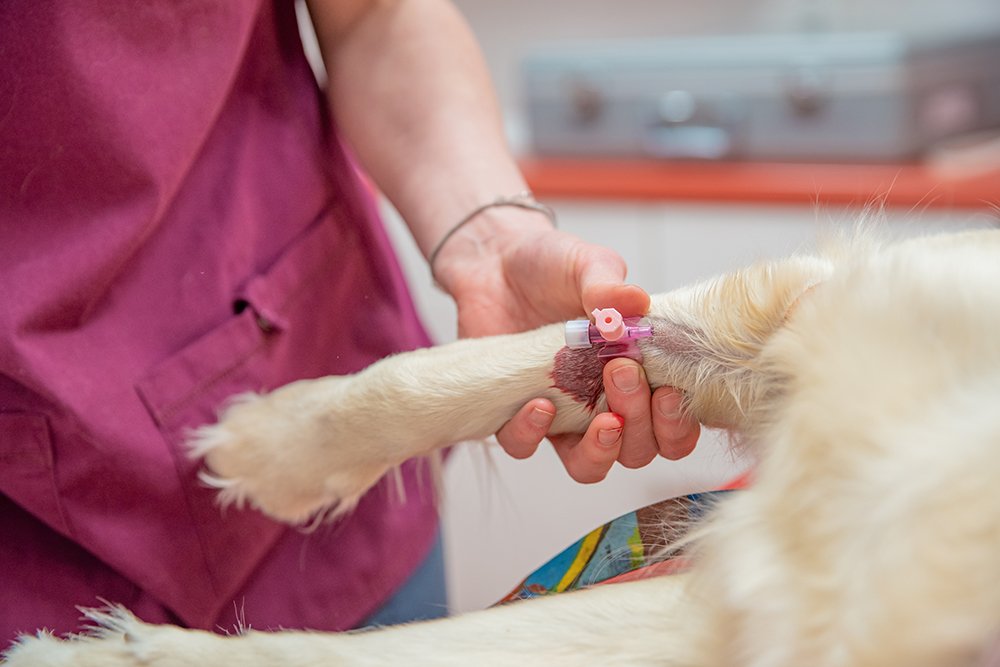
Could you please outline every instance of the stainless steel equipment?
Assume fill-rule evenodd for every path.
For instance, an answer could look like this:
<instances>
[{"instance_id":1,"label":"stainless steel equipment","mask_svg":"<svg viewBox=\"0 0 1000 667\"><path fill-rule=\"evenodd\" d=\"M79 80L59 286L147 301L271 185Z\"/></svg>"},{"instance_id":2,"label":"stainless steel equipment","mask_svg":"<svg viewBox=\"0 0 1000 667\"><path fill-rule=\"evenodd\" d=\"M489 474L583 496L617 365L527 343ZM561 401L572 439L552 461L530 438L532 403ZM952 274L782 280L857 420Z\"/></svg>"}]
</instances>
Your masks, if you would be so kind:
<instances>
[{"instance_id":1,"label":"stainless steel equipment","mask_svg":"<svg viewBox=\"0 0 1000 667\"><path fill-rule=\"evenodd\" d=\"M527 58L522 67L533 147L538 155L742 159L886 161L912 158L942 139L987 128L1000 128L1000 34L917 39L896 33L804 34L742 35L550 47Z\"/></svg>"}]
</instances>

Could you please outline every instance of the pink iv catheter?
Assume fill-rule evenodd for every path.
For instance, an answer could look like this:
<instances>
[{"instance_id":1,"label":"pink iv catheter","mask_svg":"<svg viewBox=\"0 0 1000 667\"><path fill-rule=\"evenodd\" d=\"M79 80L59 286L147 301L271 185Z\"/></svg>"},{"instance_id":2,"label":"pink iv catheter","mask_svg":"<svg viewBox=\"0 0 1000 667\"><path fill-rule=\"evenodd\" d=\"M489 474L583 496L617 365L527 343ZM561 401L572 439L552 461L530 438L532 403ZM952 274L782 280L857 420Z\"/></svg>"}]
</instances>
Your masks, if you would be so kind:
<instances>
[{"instance_id":1,"label":"pink iv catheter","mask_svg":"<svg viewBox=\"0 0 1000 667\"><path fill-rule=\"evenodd\" d=\"M598 358L605 362L617 357L627 357L642 363L642 354L636 342L640 339L650 337L653 329L644 318L636 317L624 318L615 308L605 308L592 310L593 324L588 320L573 320L565 322L565 339L567 347L574 349L598 348Z\"/></svg>"}]
</instances>

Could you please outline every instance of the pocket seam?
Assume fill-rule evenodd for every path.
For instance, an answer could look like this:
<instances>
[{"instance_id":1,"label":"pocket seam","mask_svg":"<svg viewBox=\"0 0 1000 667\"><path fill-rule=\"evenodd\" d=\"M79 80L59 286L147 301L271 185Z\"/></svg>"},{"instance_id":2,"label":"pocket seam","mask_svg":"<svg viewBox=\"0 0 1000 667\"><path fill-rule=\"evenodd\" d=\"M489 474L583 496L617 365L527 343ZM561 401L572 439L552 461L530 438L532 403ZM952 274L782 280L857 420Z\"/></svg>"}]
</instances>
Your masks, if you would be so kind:
<instances>
[{"instance_id":1,"label":"pocket seam","mask_svg":"<svg viewBox=\"0 0 1000 667\"><path fill-rule=\"evenodd\" d=\"M244 365L246 361L259 352L267 343L271 333L261 329L261 336L256 345L236 358L224 368L209 376L204 378L184 396L172 402L161 410L155 411L159 416L157 420L162 427L169 424L176 415L191 403L209 391L215 385L222 380L231 375Z\"/></svg>"},{"instance_id":2,"label":"pocket seam","mask_svg":"<svg viewBox=\"0 0 1000 667\"><path fill-rule=\"evenodd\" d=\"M135 389L156 424L162 427L168 426L172 419L194 400L207 392L220 381L235 372L262 349L276 332L265 332L257 325L255 312L250 308L208 332L188 346L180 350L156 366L136 383ZM183 359L192 358L197 361L205 359L205 351L196 350L199 345L210 345L216 338L233 346L244 340L245 348L225 360L224 365L207 374L196 373L192 382L174 396L158 388L157 379L169 374L170 369L183 368ZM254 340L246 340L252 336Z\"/></svg>"},{"instance_id":3,"label":"pocket seam","mask_svg":"<svg viewBox=\"0 0 1000 667\"><path fill-rule=\"evenodd\" d=\"M18 421L28 422L34 446L32 452L26 447L21 447L19 451L30 451L28 456L12 457L6 447L0 454L0 462L15 469L19 467L26 468L37 473L44 472L47 487L51 495L52 508L56 511L53 519L58 523L53 528L70 537L74 536L63 504L56 477L54 447L52 432L48 417L44 413L27 411L0 412L0 432L16 433L26 427L17 425ZM48 523L45 518L39 516L12 497L12 501L23 507L41 521ZM4 491L9 497L11 493ZM4 428L5 422L8 428Z\"/></svg>"}]
</instances>

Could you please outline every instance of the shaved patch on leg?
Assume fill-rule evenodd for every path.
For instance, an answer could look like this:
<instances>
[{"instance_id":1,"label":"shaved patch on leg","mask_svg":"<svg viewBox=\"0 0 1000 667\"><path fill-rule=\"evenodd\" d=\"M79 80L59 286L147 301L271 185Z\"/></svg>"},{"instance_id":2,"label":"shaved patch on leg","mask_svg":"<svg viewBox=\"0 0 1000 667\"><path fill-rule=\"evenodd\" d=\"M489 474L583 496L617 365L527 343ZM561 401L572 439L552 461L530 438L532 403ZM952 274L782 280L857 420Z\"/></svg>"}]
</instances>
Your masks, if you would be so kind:
<instances>
[{"instance_id":1,"label":"shaved patch on leg","mask_svg":"<svg viewBox=\"0 0 1000 667\"><path fill-rule=\"evenodd\" d=\"M604 392L602 372L604 364L598 357L598 350L594 348L586 349L572 349L564 347L556 353L552 374L553 386L567 394L577 401L586 405L591 411L596 407Z\"/></svg>"}]
</instances>

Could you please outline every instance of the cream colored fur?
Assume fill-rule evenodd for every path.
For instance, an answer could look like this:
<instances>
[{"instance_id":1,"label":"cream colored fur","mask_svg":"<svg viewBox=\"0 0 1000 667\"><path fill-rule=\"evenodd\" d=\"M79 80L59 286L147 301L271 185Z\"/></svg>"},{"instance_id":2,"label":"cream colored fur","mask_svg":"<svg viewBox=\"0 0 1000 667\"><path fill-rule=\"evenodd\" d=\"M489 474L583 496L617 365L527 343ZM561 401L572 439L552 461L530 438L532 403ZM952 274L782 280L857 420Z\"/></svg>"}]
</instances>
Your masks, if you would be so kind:
<instances>
[{"instance_id":1,"label":"cream colored fur","mask_svg":"<svg viewBox=\"0 0 1000 667\"><path fill-rule=\"evenodd\" d=\"M1000 232L979 232L911 241L888 248L858 243L821 256L773 262L655 298L650 313L657 336L643 343L644 365L651 384L683 387L691 413L704 422L733 430L760 460L753 488L729 497L698 531L691 573L593 589L437 621L363 633L249 632L235 638L140 623L121 609L92 613L97 636L60 640L47 635L25 639L7 656L12 667L27 665L290 665L486 665L547 666L591 663L680 667L974 667L995 663L1000 617ZM199 433L196 444L226 502L247 502L278 519L296 523L348 510L379 477L401 461L454 442L490 435L528 399L542 394L556 401L559 417L552 432L582 430L591 413L552 384L553 359L561 344L561 329L555 326L517 335L473 340L388 358L354 376L299 382L262 397L243 397L228 409L220 423Z\"/></svg>"}]
</instances>

